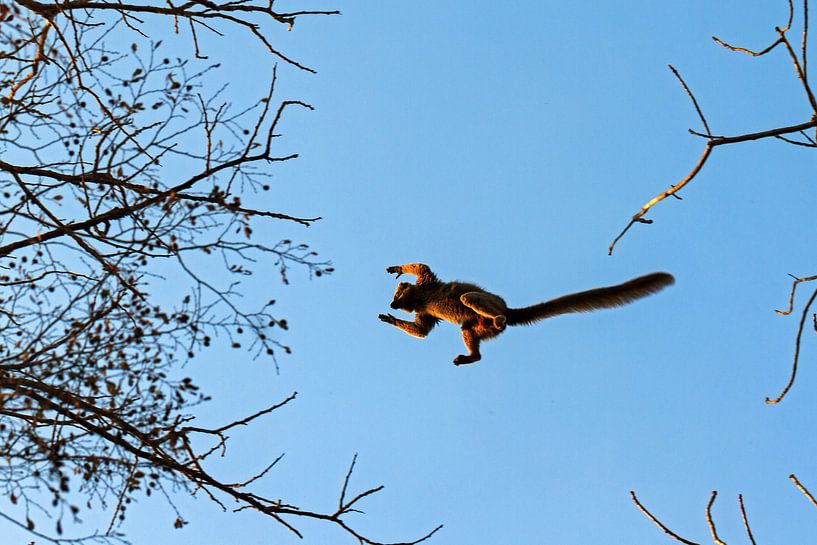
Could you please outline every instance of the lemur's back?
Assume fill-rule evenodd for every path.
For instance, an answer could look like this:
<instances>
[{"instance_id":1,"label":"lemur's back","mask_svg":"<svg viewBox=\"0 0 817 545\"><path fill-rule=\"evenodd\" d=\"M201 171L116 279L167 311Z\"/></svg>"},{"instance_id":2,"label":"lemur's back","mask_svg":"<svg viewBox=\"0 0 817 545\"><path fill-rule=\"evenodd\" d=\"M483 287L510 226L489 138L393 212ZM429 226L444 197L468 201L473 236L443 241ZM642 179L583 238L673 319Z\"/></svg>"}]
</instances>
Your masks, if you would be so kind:
<instances>
[{"instance_id":1,"label":"lemur's back","mask_svg":"<svg viewBox=\"0 0 817 545\"><path fill-rule=\"evenodd\" d=\"M472 292L489 293L475 284L460 282L440 283L433 287L429 287L426 306L422 311L435 317L452 323L461 324L467 320L471 320L479 317L476 312L462 303L461 296L466 293Z\"/></svg>"}]
</instances>

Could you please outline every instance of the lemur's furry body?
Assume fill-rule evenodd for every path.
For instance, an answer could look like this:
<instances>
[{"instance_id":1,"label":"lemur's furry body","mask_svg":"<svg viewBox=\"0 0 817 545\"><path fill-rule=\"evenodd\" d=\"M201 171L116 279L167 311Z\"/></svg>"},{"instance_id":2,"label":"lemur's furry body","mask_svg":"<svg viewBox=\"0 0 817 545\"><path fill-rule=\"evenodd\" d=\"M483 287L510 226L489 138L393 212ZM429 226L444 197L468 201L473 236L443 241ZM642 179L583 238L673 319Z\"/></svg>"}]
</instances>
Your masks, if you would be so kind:
<instances>
[{"instance_id":1,"label":"lemur's furry body","mask_svg":"<svg viewBox=\"0 0 817 545\"><path fill-rule=\"evenodd\" d=\"M380 314L379 319L417 337L424 338L441 319L461 326L463 341L469 351L469 355L459 355L453 360L456 365L472 363L481 359L479 341L497 336L509 325L529 325L540 320L565 313L588 312L598 309L621 306L656 292L673 283L675 278L666 273L652 273L615 286L599 288L572 294L524 308L508 308L503 299L473 284L460 282L441 282L427 265L416 263L389 267L386 271L397 275L412 274L417 277L416 284L401 281L396 290L390 307L416 313L413 322L401 320L389 314Z\"/></svg>"}]
</instances>

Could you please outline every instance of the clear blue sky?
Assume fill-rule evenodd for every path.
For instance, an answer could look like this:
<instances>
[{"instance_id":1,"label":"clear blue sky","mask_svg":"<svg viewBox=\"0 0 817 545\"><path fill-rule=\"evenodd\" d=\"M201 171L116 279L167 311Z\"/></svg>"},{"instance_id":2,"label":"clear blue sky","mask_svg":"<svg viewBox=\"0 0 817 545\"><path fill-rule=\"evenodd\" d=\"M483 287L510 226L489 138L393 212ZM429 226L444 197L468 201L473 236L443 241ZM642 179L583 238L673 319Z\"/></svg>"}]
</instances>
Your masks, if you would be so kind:
<instances>
[{"instance_id":1,"label":"clear blue sky","mask_svg":"<svg viewBox=\"0 0 817 545\"><path fill-rule=\"evenodd\" d=\"M673 62L694 90L716 134L736 134L807 121L810 114L783 50L759 61L728 52L711 42L711 35L754 48L767 45L786 18L786 1L588 2L336 1L304 6L341 9L342 17L303 19L276 43L284 52L319 70L316 76L281 69L278 99L305 99L316 112L290 111L281 128L280 151L301 153L300 160L275 167L274 189L263 196L271 210L324 217L314 228L267 223L264 236L305 241L335 263L336 274L312 281L294 271L291 286L281 286L273 270L245 285L249 298L275 298L291 329L281 337L295 352L280 358L281 373L234 350L212 351L187 367L215 400L202 410L202 423L229 421L298 391L297 401L233 438L228 458L212 472L239 481L285 451L278 468L258 484L259 491L313 509L332 510L352 454L360 453L353 487L385 486L352 521L370 537L384 541L412 540L442 522L446 527L429 543L558 545L670 543L629 500L630 489L671 528L693 542L710 540L703 512L712 489L720 491L714 513L723 540L745 542L736 498L742 492L758 543L804 542L817 533L817 512L786 478L791 472L817 490L814 423L817 383L815 335L806 336L799 382L781 406L766 406L763 397L776 394L788 378L797 318L774 315L787 301L790 274L814 274L814 152L770 141L719 149L680 201L666 201L653 210L654 226L637 225L609 258L607 244L644 202L685 175L697 159L703 143L685 131L699 126L695 111L665 65ZM384 267L418 260L428 264L444 279L473 280L518 306L660 270L676 275L675 287L624 309L554 319L529 328L514 328L483 346L481 363L458 369L450 361L463 350L456 325L443 324L422 342L378 321L396 284ZM174 516L156 496L131 510L127 529L135 543L285 544L299 541L269 519L248 512L223 514L204 498L178 501L188 527L174 531ZM252 44L233 37L211 53L232 59L222 72L237 97L257 97L255 74L268 72L272 61ZM336 528L296 521L309 544L354 543Z\"/></svg>"}]
</instances>

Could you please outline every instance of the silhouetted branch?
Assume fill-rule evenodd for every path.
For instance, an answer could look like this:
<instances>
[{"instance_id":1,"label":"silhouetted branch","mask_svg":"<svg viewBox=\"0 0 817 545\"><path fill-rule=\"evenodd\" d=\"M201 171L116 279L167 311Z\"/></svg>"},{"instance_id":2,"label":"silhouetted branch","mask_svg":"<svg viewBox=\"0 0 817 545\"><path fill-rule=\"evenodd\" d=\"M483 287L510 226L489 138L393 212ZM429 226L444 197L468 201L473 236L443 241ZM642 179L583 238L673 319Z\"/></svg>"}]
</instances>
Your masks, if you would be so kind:
<instances>
[{"instance_id":1,"label":"silhouetted branch","mask_svg":"<svg viewBox=\"0 0 817 545\"><path fill-rule=\"evenodd\" d=\"M173 503L173 491L200 493L221 508L254 509L300 537L297 520L311 519L332 523L361 543L374 544L344 518L382 486L368 489L346 499L352 468L346 475L337 513L303 509L276 498L258 495L252 489L284 456L262 461L260 471L230 482L213 473L209 463L214 454L226 455L229 435L284 407L296 394L249 414L208 427L195 420L195 406L210 400L189 377L178 377L183 363L219 341L256 357L268 356L277 369L277 351L291 352L279 338L289 324L273 311L275 300L269 297L242 298L241 280L250 274L277 275L285 285L292 266L319 278L334 269L306 244L255 236L258 223L276 220L308 226L320 219L270 210L266 196L275 165L298 158L278 132L280 121L296 109L313 110L305 101L276 99L277 67L263 68L263 62L314 72L278 48L276 29L292 30L298 18L339 13L333 10L275 11L273 1L102 2L91 0L14 0L0 6L0 287L0 413L3 419L3 439L0 443L0 490L13 507L3 517L32 532L39 539L60 543L121 541L118 531L135 497L163 495L176 514L176 527L186 524ZM260 48L259 69L239 82L255 99L236 105L202 36L246 32ZM74 540L62 538L64 520L80 524L80 511L110 506L107 531ZM54 524L55 537L40 529L43 517ZM162 50L162 31L175 44Z\"/></svg>"},{"instance_id":2,"label":"silhouetted branch","mask_svg":"<svg viewBox=\"0 0 817 545\"><path fill-rule=\"evenodd\" d=\"M675 540L688 545L700 545L676 534L670 530L644 507L637 499L634 492L630 491L631 496L638 509L643 513L668 535ZM717 491L713 491L706 508L706 518L713 542L717 545L727 545L717 533L711 511L715 499L717 495ZM754 535L749 525L742 495L739 493L738 498L742 521L748 538L752 545L757 545ZM817 506L817 501L811 494L798 480L793 473L788 477L816 508Z\"/></svg>"},{"instance_id":3,"label":"silhouetted branch","mask_svg":"<svg viewBox=\"0 0 817 545\"><path fill-rule=\"evenodd\" d=\"M794 6L792 0L788 0L789 8L788 22L784 28L775 27L778 38L764 49L757 51L731 45L713 36L715 42L732 51L746 53L753 56L762 56L772 51L779 45L783 45L788 53L812 111L811 119L798 124L729 137L712 135L708 122L704 116L696 98L677 70L670 65L670 69L679 81L690 99L705 129L705 134L689 130L693 134L707 139L704 149L695 165L685 177L665 191L649 201L634 215L624 228L614 239L608 249L608 255L611 255L619 241L635 223L651 224L653 220L644 217L651 208L669 196L674 196L698 175L712 152L718 146L733 144L768 138L774 138L791 144L812 147L813 142L808 143L798 142L784 136L817 127L817 102L807 76L807 62L806 55L808 32L808 1L804 0L804 26L800 56L799 59L785 33L791 29L794 15Z\"/></svg>"},{"instance_id":4,"label":"silhouetted branch","mask_svg":"<svg viewBox=\"0 0 817 545\"><path fill-rule=\"evenodd\" d=\"M748 537L752 545L757 545L752 532L749 525L747 516L744 505L742 494L739 494L738 497L742 520Z\"/></svg>"},{"instance_id":5,"label":"silhouetted branch","mask_svg":"<svg viewBox=\"0 0 817 545\"><path fill-rule=\"evenodd\" d=\"M817 296L817 290L815 290L804 308L798 328L795 345L795 351L790 379L779 395L773 399L767 397L765 401L768 404L777 404L783 399L793 385L796 375L799 358L801 343L801 339L805 322L807 318L809 309Z\"/></svg>"},{"instance_id":6,"label":"silhouetted branch","mask_svg":"<svg viewBox=\"0 0 817 545\"><path fill-rule=\"evenodd\" d=\"M666 526L644 507L638 499L634 491L630 491L631 498L639 510L657 526L665 533L675 540L688 545L701 545L697 543L686 539L680 536L671 530Z\"/></svg>"},{"instance_id":7,"label":"silhouetted branch","mask_svg":"<svg viewBox=\"0 0 817 545\"><path fill-rule=\"evenodd\" d=\"M731 136L713 134L696 97L678 71L670 64L670 69L676 77L692 103L699 118L704 127L704 133L690 129L690 133L706 140L702 152L694 166L680 181L647 202L629 221L614 239L608 248L608 256L612 254L619 241L625 236L636 223L650 224L654 221L646 216L653 207L670 196L680 198L677 194L699 175L715 149L722 146L772 138L788 144L809 148L817 148L817 140L805 132L817 128L817 101L808 78L807 57L809 27L808 14L808 0L802 0L803 30L798 53L786 34L792 29L795 12L794 0L788 0L788 18L785 27L773 27L777 37L767 46L758 50L735 46L713 36L714 41L730 51L743 53L756 57L764 56L781 46L786 51L794 69L795 74L805 95L811 115L809 120L793 125L787 125L760 131ZM788 383L776 398L766 398L766 403L771 404L779 403L791 388L795 380L800 350L801 338L805 321L814 298L812 296L803 312L798 330L791 375ZM795 278L792 288L787 312L778 310L778 314L790 314L793 310L795 289L799 282L813 280L817 277L812 276L800 279ZM817 313L814 317L815 328L817 332ZM787 137L795 134L799 135L799 139Z\"/></svg>"}]
</instances>

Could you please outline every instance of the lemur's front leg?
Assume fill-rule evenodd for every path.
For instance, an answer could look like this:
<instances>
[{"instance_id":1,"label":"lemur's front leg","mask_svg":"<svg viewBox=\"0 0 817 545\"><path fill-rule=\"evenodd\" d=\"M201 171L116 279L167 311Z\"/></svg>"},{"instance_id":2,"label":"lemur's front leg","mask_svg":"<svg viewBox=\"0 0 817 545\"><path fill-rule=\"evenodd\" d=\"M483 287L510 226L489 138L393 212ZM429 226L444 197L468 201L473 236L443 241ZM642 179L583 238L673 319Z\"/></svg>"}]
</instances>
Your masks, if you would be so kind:
<instances>
[{"instance_id":1,"label":"lemur's front leg","mask_svg":"<svg viewBox=\"0 0 817 545\"><path fill-rule=\"evenodd\" d=\"M433 282L438 280L436 276L427 265L419 263L413 263L411 264L407 264L387 267L386 271L390 274L396 274L398 279L403 274L411 274L417 277L416 283L419 284Z\"/></svg>"},{"instance_id":2,"label":"lemur's front leg","mask_svg":"<svg viewBox=\"0 0 817 545\"><path fill-rule=\"evenodd\" d=\"M382 321L398 328L413 336L420 338L426 337L432 328L437 324L438 320L427 314L417 313L413 322L409 322L404 320L399 319L390 314L379 314L378 318Z\"/></svg>"}]
</instances>

